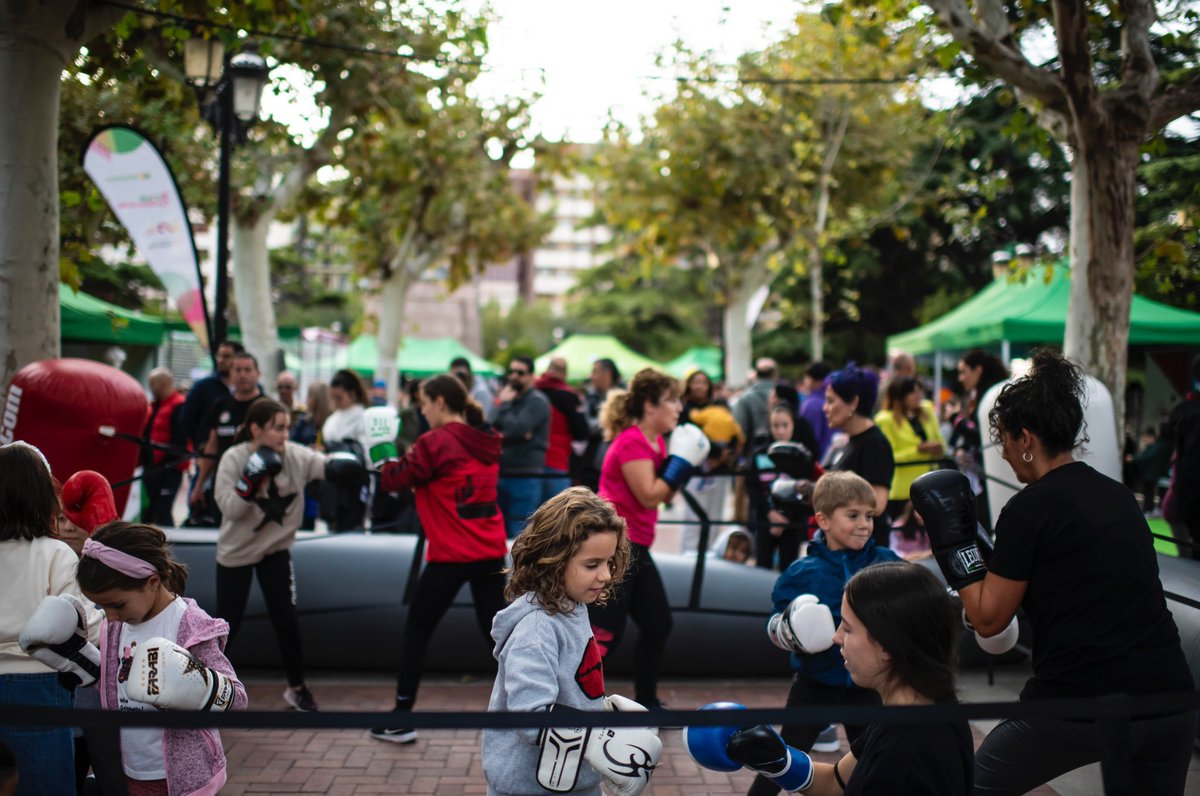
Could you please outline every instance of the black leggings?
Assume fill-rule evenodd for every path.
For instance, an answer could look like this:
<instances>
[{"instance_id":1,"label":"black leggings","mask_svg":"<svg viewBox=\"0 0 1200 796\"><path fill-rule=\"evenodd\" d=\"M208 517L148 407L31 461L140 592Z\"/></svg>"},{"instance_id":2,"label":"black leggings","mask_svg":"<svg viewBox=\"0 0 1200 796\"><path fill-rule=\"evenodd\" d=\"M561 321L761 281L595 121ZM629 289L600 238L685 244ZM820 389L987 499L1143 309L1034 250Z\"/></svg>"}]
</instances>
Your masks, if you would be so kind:
<instances>
[{"instance_id":1,"label":"black leggings","mask_svg":"<svg viewBox=\"0 0 1200 796\"><path fill-rule=\"evenodd\" d=\"M648 547L631 543L631 558L629 570L624 579L615 589L614 596L603 606L589 606L590 619L594 630L600 629L596 639L605 655L616 649L623 637L627 618L631 617L640 630L635 653L635 700L645 705L652 706L658 704L657 689L658 674L668 635L672 628L673 620L662 580Z\"/></svg>"},{"instance_id":2,"label":"black leggings","mask_svg":"<svg viewBox=\"0 0 1200 796\"><path fill-rule=\"evenodd\" d=\"M294 571L289 551L284 550L267 556L256 564L236 567L217 566L217 615L230 623L230 641L237 633L243 618L249 594L252 577L255 572L266 604L269 618L275 630L289 685L295 687L304 685L304 672L301 639L295 603L296 595Z\"/></svg>"},{"instance_id":3,"label":"black leggings","mask_svg":"<svg viewBox=\"0 0 1200 796\"><path fill-rule=\"evenodd\" d=\"M795 674L786 702L787 707L828 704L852 704L879 705L882 701L876 692L855 686L849 687L829 686L805 679ZM780 734L787 744L804 752L808 752L826 725L785 725L781 727ZM780 788L774 781L759 773L752 784L746 796L768 796L779 793ZM865 729L865 725L845 725L848 740L852 743Z\"/></svg>"},{"instance_id":4,"label":"black leggings","mask_svg":"<svg viewBox=\"0 0 1200 796\"><path fill-rule=\"evenodd\" d=\"M407 611L402 649L402 660L397 680L397 697L406 700L409 707L414 703L423 670L428 642L464 583L470 583L477 623L484 639L490 643L493 618L506 605L503 593L505 584L504 559L498 558L482 561L459 563L429 562L420 576L412 601Z\"/></svg>"},{"instance_id":5,"label":"black leggings","mask_svg":"<svg viewBox=\"0 0 1200 796\"><path fill-rule=\"evenodd\" d=\"M975 757L975 796L1000 796L1004 794L1023 794L1069 771L1100 760L1104 742L1095 723L1042 718L1004 720L989 733L980 746ZM1184 793L1198 715L1194 712L1128 722L1128 736L1115 751L1129 754L1128 765L1113 769L1115 792L1178 796Z\"/></svg>"},{"instance_id":6,"label":"black leggings","mask_svg":"<svg viewBox=\"0 0 1200 796\"><path fill-rule=\"evenodd\" d=\"M783 528L779 536L772 535L770 522L767 520L757 525L755 544L756 565L760 568L771 569L782 572L798 558L802 537L802 529L791 524ZM775 549L779 551L778 568L775 562Z\"/></svg>"}]
</instances>

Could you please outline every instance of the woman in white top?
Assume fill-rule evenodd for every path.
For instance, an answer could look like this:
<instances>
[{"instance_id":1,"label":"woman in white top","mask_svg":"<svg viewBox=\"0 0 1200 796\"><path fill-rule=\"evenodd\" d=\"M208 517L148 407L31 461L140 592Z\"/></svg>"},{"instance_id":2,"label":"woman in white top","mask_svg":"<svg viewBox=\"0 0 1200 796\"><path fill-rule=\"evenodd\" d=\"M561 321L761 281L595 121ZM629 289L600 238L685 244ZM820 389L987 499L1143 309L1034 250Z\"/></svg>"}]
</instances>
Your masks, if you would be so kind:
<instances>
[{"instance_id":1,"label":"woman in white top","mask_svg":"<svg viewBox=\"0 0 1200 796\"><path fill-rule=\"evenodd\" d=\"M58 673L24 652L19 645L19 635L43 598L52 595L68 594L83 600L75 579L78 557L64 542L52 538L60 505L50 468L40 451L22 441L0 447L0 572L0 703L71 708L73 701L72 692L60 684ZM14 751L20 776L16 794L63 794L75 792L73 739L70 727L55 728L0 726L0 738ZM86 609L89 641L98 642L100 614Z\"/></svg>"},{"instance_id":2,"label":"woman in white top","mask_svg":"<svg viewBox=\"0 0 1200 796\"><path fill-rule=\"evenodd\" d=\"M370 402L366 386L361 377L354 370L344 369L336 372L329 384L329 395L334 410L324 422L321 433L321 444L326 452L349 451L359 456L365 465L369 444L367 440L364 413ZM323 486L320 515L328 524L331 531L362 529L369 490L335 486L327 483Z\"/></svg>"}]
</instances>

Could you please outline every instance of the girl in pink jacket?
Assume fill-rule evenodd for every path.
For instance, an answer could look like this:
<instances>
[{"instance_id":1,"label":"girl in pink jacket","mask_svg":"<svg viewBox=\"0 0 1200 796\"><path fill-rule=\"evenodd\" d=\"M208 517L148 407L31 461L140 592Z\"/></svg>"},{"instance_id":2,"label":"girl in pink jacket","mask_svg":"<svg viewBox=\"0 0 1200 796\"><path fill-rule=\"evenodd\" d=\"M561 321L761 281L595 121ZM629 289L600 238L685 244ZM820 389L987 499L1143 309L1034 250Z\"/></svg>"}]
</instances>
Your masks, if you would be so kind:
<instances>
[{"instance_id":1,"label":"girl in pink jacket","mask_svg":"<svg viewBox=\"0 0 1200 796\"><path fill-rule=\"evenodd\" d=\"M113 521L99 529L84 545L77 576L83 594L106 613L100 636L101 677L98 683L103 708L127 711L155 711L161 709L241 710L247 706L247 695L224 652L229 624L206 613L193 600L182 597L187 569L171 557L165 533L152 526ZM226 782L226 760L217 730L139 727L121 729L122 762L131 796L216 794Z\"/></svg>"}]
</instances>

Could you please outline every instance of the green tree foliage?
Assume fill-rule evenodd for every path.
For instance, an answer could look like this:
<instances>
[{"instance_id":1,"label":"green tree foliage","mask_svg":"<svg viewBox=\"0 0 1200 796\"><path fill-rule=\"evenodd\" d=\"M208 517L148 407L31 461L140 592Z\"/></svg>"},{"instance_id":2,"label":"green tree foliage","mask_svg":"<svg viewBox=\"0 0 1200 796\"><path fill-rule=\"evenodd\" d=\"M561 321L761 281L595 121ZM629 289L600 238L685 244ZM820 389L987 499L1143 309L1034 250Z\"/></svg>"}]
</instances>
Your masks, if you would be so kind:
<instances>
[{"instance_id":1,"label":"green tree foliage","mask_svg":"<svg viewBox=\"0 0 1200 796\"><path fill-rule=\"evenodd\" d=\"M909 203L858 236L849 236L838 243L831 259L843 265L829 273L830 295L846 299L828 304L829 359L883 362L885 336L931 321L973 295L992 279L991 254L1019 243L1034 244L1046 238L1064 240L1068 226L1069 167L1061 151L1015 102L1010 89L999 86L974 96L946 116L947 137L923 144L916 160L930 164L927 180ZM794 277L775 282L785 323L799 329L809 323L805 280Z\"/></svg>"},{"instance_id":2,"label":"green tree foliage","mask_svg":"<svg viewBox=\"0 0 1200 796\"><path fill-rule=\"evenodd\" d=\"M962 67L962 73L978 80L1001 80L1016 90L1044 128L1052 133L1070 152L1072 171L1070 253L1073 275L1063 349L1106 385L1113 396L1117 424L1122 424L1130 307L1134 284L1136 256L1134 234L1137 175L1145 140L1158 136L1167 124L1200 108L1200 73L1195 57L1200 18L1193 2L1140 0L1093 4L1075 0L1032 1L968 0L889 0L868 4L883 15L922 20L943 33L942 63ZM1032 55L1052 40L1057 51L1051 59Z\"/></svg>"},{"instance_id":3,"label":"green tree foliage","mask_svg":"<svg viewBox=\"0 0 1200 796\"><path fill-rule=\"evenodd\" d=\"M649 268L634 257L613 260L583 273L571 293L570 315L584 332L611 334L632 349L659 361L671 360L695 345L707 345L720 338L720 309L710 301L712 274L705 268L667 267Z\"/></svg>"},{"instance_id":4,"label":"green tree foliage","mask_svg":"<svg viewBox=\"0 0 1200 796\"><path fill-rule=\"evenodd\" d=\"M309 232L301 236L296 245L272 250L270 254L272 298L277 308L277 319L281 327L317 327L352 329L362 314L362 299L357 291L331 291L312 272L313 263L337 263L346 251L345 243L337 233Z\"/></svg>"},{"instance_id":5,"label":"green tree foliage","mask_svg":"<svg viewBox=\"0 0 1200 796\"><path fill-rule=\"evenodd\" d=\"M1167 135L1154 147L1155 156L1139 167L1139 181L1143 189L1139 192L1137 204L1138 229L1134 235L1138 258L1136 285L1139 293L1193 311L1200 310L1200 155L1196 155L1196 142Z\"/></svg>"},{"instance_id":6,"label":"green tree foliage","mask_svg":"<svg viewBox=\"0 0 1200 796\"><path fill-rule=\"evenodd\" d=\"M856 234L897 203L903 204L912 182L914 148L929 135L929 120L908 83L870 82L915 73L919 42L899 26L884 27L865 15L844 13L831 15L799 14L795 30L777 45L739 58L736 82L705 57L679 50L678 59L700 79L682 83L673 97L658 108L640 136L614 122L596 162L595 176L603 191L597 218L614 230L614 256L635 258L646 269L672 268L683 262L712 271L710 299L726 309L724 340L729 358L753 319L752 295L782 270L804 275L823 263L833 241ZM816 295L822 319L825 312L824 281L818 275ZM745 372L746 366L726 361L726 372ZM851 85L826 82L850 78L866 81ZM741 355L748 360L748 339Z\"/></svg>"},{"instance_id":7,"label":"green tree foliage","mask_svg":"<svg viewBox=\"0 0 1200 796\"><path fill-rule=\"evenodd\" d=\"M549 301L540 300L529 303L521 303L506 312L493 300L481 308L481 324L484 350L483 355L486 359L506 367L513 357L520 355L536 358L550 349L567 336L581 330L570 318L559 317Z\"/></svg>"}]
</instances>

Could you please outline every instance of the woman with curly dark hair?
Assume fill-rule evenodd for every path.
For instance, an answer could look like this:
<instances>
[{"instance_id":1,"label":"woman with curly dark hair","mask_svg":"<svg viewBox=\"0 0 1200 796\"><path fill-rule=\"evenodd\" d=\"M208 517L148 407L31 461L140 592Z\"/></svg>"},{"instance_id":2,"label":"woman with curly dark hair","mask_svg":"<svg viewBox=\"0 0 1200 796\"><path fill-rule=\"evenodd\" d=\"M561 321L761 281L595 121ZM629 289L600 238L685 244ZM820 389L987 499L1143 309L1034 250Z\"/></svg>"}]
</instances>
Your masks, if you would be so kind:
<instances>
[{"instance_id":1,"label":"woman with curly dark hair","mask_svg":"<svg viewBox=\"0 0 1200 796\"><path fill-rule=\"evenodd\" d=\"M630 553L625 523L612 504L584 487L571 487L547 501L536 511L513 545L511 575L506 594L514 602L496 616L492 631L499 668L488 709L494 711L638 709L620 696L606 696L601 656L588 618L587 606L607 601L629 566ZM509 794L543 792L599 793L600 779L629 784L619 773L607 770L604 756L593 757L586 740L581 739L587 764L571 763L568 753L559 761L554 750L570 748L557 733L531 729L483 731L483 770L491 792ZM613 762L628 755L622 753L636 748L647 756L640 776L648 777L662 747L656 736L644 728L615 729L609 744ZM551 757L561 766L546 764Z\"/></svg>"},{"instance_id":2,"label":"woman with curly dark hair","mask_svg":"<svg viewBox=\"0 0 1200 796\"><path fill-rule=\"evenodd\" d=\"M1074 458L1073 451L1086 441L1083 402L1085 383L1080 369L1054 350L1035 351L1029 373L1004 387L989 414L991 436L1018 481L1027 485L1004 506L996 525L995 549L985 567L973 544L948 540L956 558L938 559L950 585L958 589L966 616L979 634L990 638L1007 628L1020 606L1032 630L1032 676L1021 693L1022 700L1193 692L1194 684L1181 647L1179 632L1166 605L1150 531L1134 495L1126 487ZM1022 794L1066 772L1101 759L1102 733L1097 723L1046 718L1005 719L986 737L976 755L975 794ZM1124 752L1130 755L1138 793L1182 794L1195 732L1195 710L1130 720ZM945 485L935 496L947 509L932 512L918 504L916 483L912 493L937 551L934 528L967 539L974 529L974 518L959 508L969 501L966 482L958 475L958 486L940 472L921 476Z\"/></svg>"}]
</instances>

